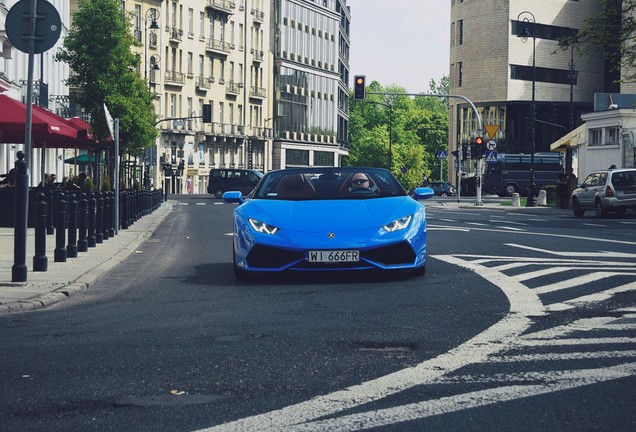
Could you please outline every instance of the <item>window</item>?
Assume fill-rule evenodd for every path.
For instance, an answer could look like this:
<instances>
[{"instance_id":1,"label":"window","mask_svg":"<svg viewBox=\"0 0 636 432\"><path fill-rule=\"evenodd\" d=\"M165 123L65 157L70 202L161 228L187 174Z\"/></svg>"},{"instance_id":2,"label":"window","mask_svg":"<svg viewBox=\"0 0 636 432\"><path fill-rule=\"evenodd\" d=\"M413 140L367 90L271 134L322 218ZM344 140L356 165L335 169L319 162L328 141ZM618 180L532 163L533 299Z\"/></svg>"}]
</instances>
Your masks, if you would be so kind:
<instances>
[{"instance_id":1,"label":"window","mask_svg":"<svg viewBox=\"0 0 636 432\"><path fill-rule=\"evenodd\" d=\"M589 144L592 146L596 146L601 145L602 141L602 130L600 129L590 129L589 132Z\"/></svg>"},{"instance_id":2,"label":"window","mask_svg":"<svg viewBox=\"0 0 636 432\"><path fill-rule=\"evenodd\" d=\"M610 127L605 130L607 131L605 144L608 145L618 145L620 141L620 132L619 127Z\"/></svg>"},{"instance_id":3,"label":"window","mask_svg":"<svg viewBox=\"0 0 636 432\"><path fill-rule=\"evenodd\" d=\"M458 33L457 41L458 45L462 45L463 43L463 20L459 20L458 23L457 29Z\"/></svg>"},{"instance_id":4,"label":"window","mask_svg":"<svg viewBox=\"0 0 636 432\"><path fill-rule=\"evenodd\" d=\"M463 74L462 67L462 62L458 62L457 65L457 87L462 87Z\"/></svg>"}]
</instances>

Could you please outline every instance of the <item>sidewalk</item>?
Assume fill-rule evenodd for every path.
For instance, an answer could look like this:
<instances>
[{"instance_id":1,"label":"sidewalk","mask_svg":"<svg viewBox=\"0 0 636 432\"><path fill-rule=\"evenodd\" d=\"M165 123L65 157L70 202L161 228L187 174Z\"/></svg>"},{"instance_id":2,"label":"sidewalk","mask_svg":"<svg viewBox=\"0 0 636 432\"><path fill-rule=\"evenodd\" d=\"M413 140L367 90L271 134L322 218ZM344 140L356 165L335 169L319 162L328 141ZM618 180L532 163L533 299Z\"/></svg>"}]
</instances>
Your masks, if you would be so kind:
<instances>
[{"instance_id":1,"label":"sidewalk","mask_svg":"<svg viewBox=\"0 0 636 432\"><path fill-rule=\"evenodd\" d=\"M514 212L544 215L550 214L554 215L573 216L572 209L562 209L558 207L550 206L543 206L529 207L521 206L501 205L501 202L488 202L488 199L482 199L482 205L476 205L476 201L475 197L461 197L458 203L457 199L440 201L435 199L431 200L423 201L427 207L453 209L476 210L496 210L508 212Z\"/></svg>"},{"instance_id":2,"label":"sidewalk","mask_svg":"<svg viewBox=\"0 0 636 432\"><path fill-rule=\"evenodd\" d=\"M77 258L67 258L66 262L54 262L54 254L56 239L55 234L46 236L46 252L48 268L46 272L33 272L33 257L35 248L34 235L36 231L29 227L27 234L26 256L27 282L11 282L14 262L14 228L0 228L0 314L42 308L65 299L79 291L88 289L109 270L124 260L139 247L142 242L151 236L159 224L173 208L173 203L169 201L162 203L158 209L134 222L128 229L120 229L116 235L91 248L86 252L79 252Z\"/></svg>"}]
</instances>

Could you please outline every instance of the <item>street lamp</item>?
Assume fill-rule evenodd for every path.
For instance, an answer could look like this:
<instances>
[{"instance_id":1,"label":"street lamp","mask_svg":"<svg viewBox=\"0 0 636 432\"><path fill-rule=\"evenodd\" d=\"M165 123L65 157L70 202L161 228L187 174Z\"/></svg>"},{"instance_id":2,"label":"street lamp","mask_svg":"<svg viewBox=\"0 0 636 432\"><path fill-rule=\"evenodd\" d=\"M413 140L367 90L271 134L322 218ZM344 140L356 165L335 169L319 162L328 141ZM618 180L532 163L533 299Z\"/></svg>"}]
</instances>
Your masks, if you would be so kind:
<instances>
[{"instance_id":1,"label":"street lamp","mask_svg":"<svg viewBox=\"0 0 636 432\"><path fill-rule=\"evenodd\" d=\"M149 8L145 14L145 20L144 37L145 41L144 46L144 78L147 79L148 77L147 52L149 43L148 38L148 27L152 30L156 30L160 28L157 22L159 15L159 11L155 8ZM156 46L156 32L151 32L151 37L154 42L153 46ZM147 24L150 19L150 25Z\"/></svg>"},{"instance_id":2,"label":"street lamp","mask_svg":"<svg viewBox=\"0 0 636 432\"><path fill-rule=\"evenodd\" d=\"M536 66L535 62L536 52L536 18L531 12L525 11L519 14L517 18L517 23L524 23L518 34L524 44L531 35L533 41L532 60L532 93L531 110L530 123L531 145L530 170L530 175L526 207L537 207L537 201L535 195L535 166L534 162L535 150L535 132L536 112L535 95L536 73ZM525 17L520 21L522 15L527 14L532 18ZM532 30L531 34L527 24L532 24Z\"/></svg>"}]
</instances>

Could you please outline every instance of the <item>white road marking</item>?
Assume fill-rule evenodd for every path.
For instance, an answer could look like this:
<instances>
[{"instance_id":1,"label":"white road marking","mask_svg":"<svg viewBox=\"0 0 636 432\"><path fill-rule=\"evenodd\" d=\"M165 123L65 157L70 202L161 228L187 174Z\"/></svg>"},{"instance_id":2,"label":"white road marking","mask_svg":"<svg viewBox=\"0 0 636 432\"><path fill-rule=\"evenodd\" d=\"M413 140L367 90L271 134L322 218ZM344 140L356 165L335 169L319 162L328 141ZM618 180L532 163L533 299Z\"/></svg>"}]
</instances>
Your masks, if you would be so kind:
<instances>
[{"instance_id":1,"label":"white road marking","mask_svg":"<svg viewBox=\"0 0 636 432\"><path fill-rule=\"evenodd\" d=\"M632 258L636 260L636 253L627 253L606 251L590 252L578 252L568 251L567 255L571 257L588 257L600 259L601 258ZM558 251L554 251L541 248L537 248L519 244L508 243L503 245L547 254L560 256L564 255L564 252Z\"/></svg>"},{"instance_id":2,"label":"white road marking","mask_svg":"<svg viewBox=\"0 0 636 432\"><path fill-rule=\"evenodd\" d=\"M546 310L551 312L567 310L587 304L592 304L609 299L618 293L632 291L636 291L636 282L632 282L627 284L592 294L553 304L546 306Z\"/></svg>"},{"instance_id":3,"label":"white road marking","mask_svg":"<svg viewBox=\"0 0 636 432\"><path fill-rule=\"evenodd\" d=\"M594 337L595 332L633 330L636 326L632 322L636 317L631 315L622 318L604 317L581 320L562 326L524 335L532 322L530 318L546 314L546 309L537 295L544 290L548 292L611 276L636 273L612 272L607 263L602 261L549 258L541 259L527 257L515 258L520 261L512 266L510 256L494 257L471 255L437 255L430 257L471 270L501 289L510 303L509 313L500 321L465 343L437 357L406 369L326 395L317 396L313 399L266 413L238 420L200 431L353 431L396 424L487 405L560 391L636 375L636 363L627 363L596 369L528 372L456 378L448 375L467 365L502 361L529 362L578 359L582 356L598 359L632 357L636 354L636 350L623 351L611 350L594 353L583 351L577 354L549 353L500 356L503 351L525 347L589 346L596 344L636 344L636 339L627 337ZM458 378L464 384L498 380L509 383L517 375L532 384L498 387L383 409L341 416L340 413L374 402L416 386L451 382ZM519 282L528 278L504 275L500 270L522 265L556 265L568 269L605 269L569 281L531 290ZM612 289L616 292L634 289L633 283ZM545 251L549 254L575 256L568 252ZM617 268L632 270L629 264L619 263ZM508 262L497 267L486 266L498 261ZM572 337L582 332L592 337ZM534 273L534 278L548 273L539 271ZM603 258L609 258L613 254L602 252ZM611 288L603 295L610 295Z\"/></svg>"},{"instance_id":4,"label":"white road marking","mask_svg":"<svg viewBox=\"0 0 636 432\"><path fill-rule=\"evenodd\" d=\"M535 292L539 294L544 294L566 289L593 282L612 277L625 275L630 276L636 276L636 273L627 273L605 272L593 272L588 274L572 278L555 283L542 286L534 289Z\"/></svg>"},{"instance_id":5,"label":"white road marking","mask_svg":"<svg viewBox=\"0 0 636 432\"><path fill-rule=\"evenodd\" d=\"M318 418L339 413L389 396L419 385L433 382L443 376L466 365L485 361L489 355L513 344L520 334L528 328L531 323L530 317L543 315L542 306L537 296L529 289L499 272L447 255L433 257L474 271L489 281L498 285L508 298L510 305L509 313L501 320L480 334L459 346L437 357L406 369L326 395L316 397L308 401L266 413L228 423L200 431L270 431L291 430L291 426L310 422ZM348 424L345 429L349 431L358 429L357 425Z\"/></svg>"}]
</instances>

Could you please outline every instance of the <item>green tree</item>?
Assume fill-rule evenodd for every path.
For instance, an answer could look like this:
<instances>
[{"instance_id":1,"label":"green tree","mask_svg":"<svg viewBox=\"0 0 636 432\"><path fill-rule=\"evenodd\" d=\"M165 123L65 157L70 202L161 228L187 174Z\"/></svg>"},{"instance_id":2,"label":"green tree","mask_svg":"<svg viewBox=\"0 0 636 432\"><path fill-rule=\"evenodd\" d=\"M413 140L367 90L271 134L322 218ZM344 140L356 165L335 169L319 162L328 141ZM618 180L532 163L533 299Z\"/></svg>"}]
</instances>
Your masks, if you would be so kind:
<instances>
[{"instance_id":1,"label":"green tree","mask_svg":"<svg viewBox=\"0 0 636 432\"><path fill-rule=\"evenodd\" d=\"M439 176L430 174L439 172L439 161L437 157L438 151L447 149L448 121L448 109L441 97L420 97L412 98L407 95L405 89L395 85L384 87L375 81L368 86L366 100L354 100L351 96L350 111L350 156L344 163L350 166L361 165L387 167L389 163L389 142L392 155L392 172L409 189L418 185L425 173L430 179ZM431 88L435 88L436 94L448 94L447 89L431 80ZM448 82L444 77L441 82Z\"/></svg>"},{"instance_id":2,"label":"green tree","mask_svg":"<svg viewBox=\"0 0 636 432\"><path fill-rule=\"evenodd\" d=\"M139 64L139 57L132 52L131 48L135 43L132 33L132 18L122 9L120 0L79 0L78 9L73 15L72 25L64 41L63 46L56 54L56 60L66 62L73 72L68 80L69 87L76 89L74 96L79 104L90 114L92 130L95 136L102 141L110 135L105 118L103 104L106 103L112 116L119 119L120 152L138 155L146 148L153 146L157 135L155 126L156 116L154 112L153 95L136 71Z\"/></svg>"}]
</instances>

